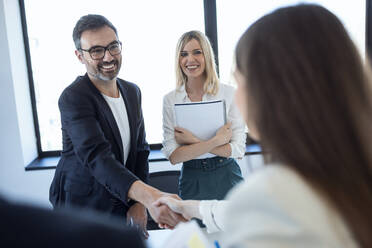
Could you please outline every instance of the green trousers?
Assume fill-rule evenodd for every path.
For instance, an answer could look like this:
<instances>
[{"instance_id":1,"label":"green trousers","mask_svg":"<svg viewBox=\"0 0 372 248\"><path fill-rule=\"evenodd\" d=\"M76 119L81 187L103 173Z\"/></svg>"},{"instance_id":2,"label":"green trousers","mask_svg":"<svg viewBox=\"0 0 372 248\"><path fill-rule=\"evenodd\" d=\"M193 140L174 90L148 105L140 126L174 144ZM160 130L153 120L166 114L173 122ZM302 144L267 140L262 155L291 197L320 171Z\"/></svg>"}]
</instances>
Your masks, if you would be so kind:
<instances>
[{"instance_id":1,"label":"green trousers","mask_svg":"<svg viewBox=\"0 0 372 248\"><path fill-rule=\"evenodd\" d=\"M183 164L179 181L179 194L182 199L207 200L215 199L220 200L224 199L228 191L238 183L243 180L240 168L234 159L230 158L218 157L202 159L196 159L185 162Z\"/></svg>"}]
</instances>

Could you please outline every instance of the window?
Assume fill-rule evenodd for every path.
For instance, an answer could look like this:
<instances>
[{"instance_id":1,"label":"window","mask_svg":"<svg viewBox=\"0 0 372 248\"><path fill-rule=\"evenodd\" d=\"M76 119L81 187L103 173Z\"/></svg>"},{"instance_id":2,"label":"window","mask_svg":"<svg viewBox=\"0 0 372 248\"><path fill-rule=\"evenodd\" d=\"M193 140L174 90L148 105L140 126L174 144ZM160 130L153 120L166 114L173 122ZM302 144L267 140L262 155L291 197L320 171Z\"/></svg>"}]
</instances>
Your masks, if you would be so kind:
<instances>
[{"instance_id":1,"label":"window","mask_svg":"<svg viewBox=\"0 0 372 248\"><path fill-rule=\"evenodd\" d=\"M365 38L366 2L361 0L351 1L325 0L302 1L294 0L284 0L280 1L272 0L264 0L252 2L244 0L224 1L226 0L216 0L217 15L219 68L220 76L222 82L228 82L232 81L231 68L235 46L240 37L247 28L260 17L278 8L302 2L311 3L315 3L323 6L334 13L343 23L359 49L363 57L365 53Z\"/></svg>"},{"instance_id":2,"label":"window","mask_svg":"<svg viewBox=\"0 0 372 248\"><path fill-rule=\"evenodd\" d=\"M24 5L27 23L28 36L39 128L41 149L42 152L62 150L61 138L60 115L58 107L58 99L64 88L74 81L77 76L85 74L85 68L76 58L74 52L75 48L72 38L72 31L77 21L81 16L91 13L100 14L108 18L118 30L119 39L123 42L123 61L119 77L137 84L142 92L142 104L148 143L162 143L162 99L165 94L175 88L174 61L176 46L179 37L185 32L194 29L204 31L204 20L203 1L197 0L179 1L167 0L157 1L141 0L137 1L127 0L118 1L114 0L100 1L96 0L62 1L24 0Z\"/></svg>"},{"instance_id":3,"label":"window","mask_svg":"<svg viewBox=\"0 0 372 248\"><path fill-rule=\"evenodd\" d=\"M123 43L123 63L119 77L135 83L141 88L143 109L148 143L153 144L162 143L162 99L165 94L175 88L174 62L176 43L181 34L194 29L203 31L208 35L215 50L221 82L228 83L232 82L231 71L234 49L239 38L246 29L256 20L263 15L279 7L299 3L299 0L285 0L281 1L269 0L254 1L238 0L229 1L223 0L189 0L185 1L163 0L158 1L144 0L134 1L130 0L114 1L83 0L75 1L71 0L59 1L29 0L20 0L21 9L24 13L24 27L27 26L30 61L32 72L30 79L32 88L35 93L34 102L34 113L39 145L39 154L61 150L61 140L60 119L57 101L63 89L72 82L77 76L85 73L85 68L77 59L74 54L75 48L72 39L72 30L78 19L83 15L90 13L101 14L105 16L117 27L119 38ZM369 33L366 27L366 1L313 0L300 2L309 2L321 4L336 14L345 25L363 56L365 56L365 39Z\"/></svg>"}]
</instances>

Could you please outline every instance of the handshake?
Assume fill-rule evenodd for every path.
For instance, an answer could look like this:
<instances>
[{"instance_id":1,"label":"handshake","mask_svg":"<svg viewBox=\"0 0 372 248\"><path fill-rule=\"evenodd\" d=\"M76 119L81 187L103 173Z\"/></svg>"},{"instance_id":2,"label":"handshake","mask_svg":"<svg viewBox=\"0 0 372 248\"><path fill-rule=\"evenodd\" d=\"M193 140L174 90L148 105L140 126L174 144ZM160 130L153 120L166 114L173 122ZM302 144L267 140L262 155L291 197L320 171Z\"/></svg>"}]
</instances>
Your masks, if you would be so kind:
<instances>
[{"instance_id":1,"label":"handshake","mask_svg":"<svg viewBox=\"0 0 372 248\"><path fill-rule=\"evenodd\" d=\"M180 222L185 222L193 218L201 218L199 211L199 201L190 200L184 201L181 200L178 195L162 192L138 180L133 183L128 193L128 197L138 202L129 209L127 215L127 222L136 226L143 231L143 236L148 237L148 234L146 230L147 217L146 208L155 222L157 222L160 228L167 228L172 229Z\"/></svg>"},{"instance_id":2,"label":"handshake","mask_svg":"<svg viewBox=\"0 0 372 248\"><path fill-rule=\"evenodd\" d=\"M202 219L202 217L199 211L199 205L200 201L196 200L182 200L176 195L166 195L161 197L156 201L152 204L156 207L164 207L164 206L168 208L174 213L181 217L183 221L187 221L191 219L191 218L195 218Z\"/></svg>"}]
</instances>

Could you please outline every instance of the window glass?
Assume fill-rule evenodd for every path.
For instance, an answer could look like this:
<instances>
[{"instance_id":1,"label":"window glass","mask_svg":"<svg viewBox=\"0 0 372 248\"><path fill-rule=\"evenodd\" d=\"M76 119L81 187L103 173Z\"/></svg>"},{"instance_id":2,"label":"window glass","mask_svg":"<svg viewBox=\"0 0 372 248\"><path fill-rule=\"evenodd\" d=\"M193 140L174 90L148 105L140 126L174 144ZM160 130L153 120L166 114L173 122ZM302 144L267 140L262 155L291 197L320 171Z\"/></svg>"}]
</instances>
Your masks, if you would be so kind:
<instances>
[{"instance_id":1,"label":"window glass","mask_svg":"<svg viewBox=\"0 0 372 248\"><path fill-rule=\"evenodd\" d=\"M366 5L365 1L360 0L350 1L326 0L301 1L295 0L263 0L257 1L235 0L228 1L222 0L216 0L217 15L219 66L220 77L222 82L232 82L233 78L231 72L234 50L238 40L244 31L255 21L262 16L278 8L299 3L316 3L328 9L336 15L342 21L364 58L365 50L365 25Z\"/></svg>"},{"instance_id":2,"label":"window glass","mask_svg":"<svg viewBox=\"0 0 372 248\"><path fill-rule=\"evenodd\" d=\"M158 1L134 0L108 0L104 1L90 0L69 0L61 1L25 0L25 8L30 47L31 61L35 87L37 109L39 121L42 151L62 150L60 116L57 104L59 96L64 88L75 80L76 76L85 74L85 67L79 62L74 53L75 49L72 38L72 31L78 19L82 16L88 14L101 14L108 18L117 28L119 37L123 44L123 61L119 77L137 84L142 92L142 107L144 114L148 143L160 143L162 139L162 97L168 92L175 88L174 58L177 40L184 32L195 29L204 32L204 20L203 1L197 0L180 1L166 0Z\"/></svg>"}]
</instances>

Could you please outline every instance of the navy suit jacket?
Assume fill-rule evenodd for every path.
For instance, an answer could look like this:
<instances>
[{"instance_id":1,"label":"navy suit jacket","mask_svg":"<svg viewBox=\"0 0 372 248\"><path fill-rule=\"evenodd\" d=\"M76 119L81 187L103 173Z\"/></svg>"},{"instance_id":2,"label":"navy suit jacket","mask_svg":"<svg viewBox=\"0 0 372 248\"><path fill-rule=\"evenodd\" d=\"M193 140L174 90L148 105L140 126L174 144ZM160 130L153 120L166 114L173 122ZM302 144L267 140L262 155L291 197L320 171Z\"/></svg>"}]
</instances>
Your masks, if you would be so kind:
<instances>
[{"instance_id":1,"label":"navy suit jacket","mask_svg":"<svg viewBox=\"0 0 372 248\"><path fill-rule=\"evenodd\" d=\"M53 211L32 206L10 203L4 201L0 198L0 247L47 247L59 248L66 247L108 247L112 248L127 247L136 247L140 248L145 247L140 235L137 231L121 225L118 220L112 220L108 222L107 218L101 216L88 211L80 212L76 212L71 210Z\"/></svg>"},{"instance_id":2,"label":"navy suit jacket","mask_svg":"<svg viewBox=\"0 0 372 248\"><path fill-rule=\"evenodd\" d=\"M148 163L149 147L146 141L144 123L141 106L141 93L139 88L134 84L117 78L117 84L125 103L130 127L130 152L125 165L123 159L123 146L119 130L114 117L109 106L99 91L90 80L87 74L79 77L69 86L62 93L59 100L59 107L61 115L63 146L63 150L50 189L50 201L54 207L77 206L90 208L112 214L125 216L128 209L133 202L128 200L128 190L134 181L141 180L146 183L148 179Z\"/></svg>"}]
</instances>

